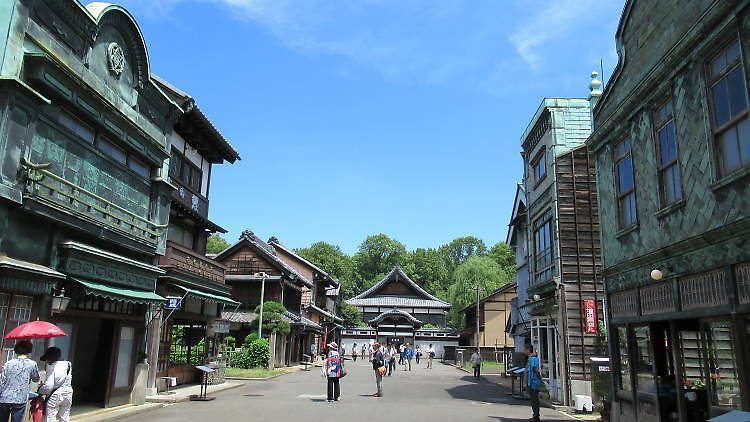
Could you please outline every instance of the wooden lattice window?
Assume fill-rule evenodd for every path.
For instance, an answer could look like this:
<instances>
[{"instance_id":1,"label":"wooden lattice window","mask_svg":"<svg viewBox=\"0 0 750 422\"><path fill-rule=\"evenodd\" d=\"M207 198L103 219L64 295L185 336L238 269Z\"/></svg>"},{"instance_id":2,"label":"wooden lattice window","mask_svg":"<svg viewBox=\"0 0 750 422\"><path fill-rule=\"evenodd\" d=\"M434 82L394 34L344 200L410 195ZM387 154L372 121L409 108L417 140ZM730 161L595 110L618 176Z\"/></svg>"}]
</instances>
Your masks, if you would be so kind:
<instances>
[{"instance_id":1,"label":"wooden lattice window","mask_svg":"<svg viewBox=\"0 0 750 422\"><path fill-rule=\"evenodd\" d=\"M746 304L750 303L750 263L743 263L735 266L735 276L737 285L738 297L740 304Z\"/></svg>"},{"instance_id":2,"label":"wooden lattice window","mask_svg":"<svg viewBox=\"0 0 750 422\"><path fill-rule=\"evenodd\" d=\"M683 310L697 309L702 308L725 305L729 303L724 270L720 269L690 276L680 279L680 296Z\"/></svg>"},{"instance_id":3,"label":"wooden lattice window","mask_svg":"<svg viewBox=\"0 0 750 422\"><path fill-rule=\"evenodd\" d=\"M675 297L671 282L667 281L641 288L640 295L641 309L642 315L648 315L676 311Z\"/></svg>"},{"instance_id":4,"label":"wooden lattice window","mask_svg":"<svg viewBox=\"0 0 750 422\"><path fill-rule=\"evenodd\" d=\"M613 317L619 317L636 316L638 313L637 301L638 299L637 290L633 289L633 290L624 291L611 294L609 301Z\"/></svg>"}]
</instances>

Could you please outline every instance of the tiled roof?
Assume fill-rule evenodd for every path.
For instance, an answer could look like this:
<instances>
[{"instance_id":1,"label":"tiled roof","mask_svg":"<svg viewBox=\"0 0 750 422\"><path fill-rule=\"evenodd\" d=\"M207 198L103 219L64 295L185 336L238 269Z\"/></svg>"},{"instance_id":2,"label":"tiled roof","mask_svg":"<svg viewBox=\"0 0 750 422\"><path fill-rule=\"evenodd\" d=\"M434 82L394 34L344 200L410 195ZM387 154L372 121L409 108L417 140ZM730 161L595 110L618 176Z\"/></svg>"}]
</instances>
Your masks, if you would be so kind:
<instances>
[{"instance_id":1,"label":"tiled roof","mask_svg":"<svg viewBox=\"0 0 750 422\"><path fill-rule=\"evenodd\" d=\"M364 292L356 296L350 300L359 299L364 299L378 291L381 287L393 279L397 275L407 284L415 290L420 296L433 301L439 302L445 306L450 307L448 303L443 301L429 293L408 277L408 276L398 265L393 268L391 272L387 275L379 282Z\"/></svg>"},{"instance_id":2,"label":"tiled roof","mask_svg":"<svg viewBox=\"0 0 750 422\"><path fill-rule=\"evenodd\" d=\"M308 308L312 308L313 309L317 312L327 317L339 322L343 321L343 319L323 309L318 307L311 303L308 305Z\"/></svg>"},{"instance_id":3,"label":"tiled roof","mask_svg":"<svg viewBox=\"0 0 750 422\"><path fill-rule=\"evenodd\" d=\"M300 315L287 311L284 315L284 319L293 325L299 325L312 328L317 330L323 331L323 327L311 320Z\"/></svg>"},{"instance_id":4,"label":"tiled roof","mask_svg":"<svg viewBox=\"0 0 750 422\"><path fill-rule=\"evenodd\" d=\"M440 308L447 309L451 307L451 305L440 300L423 299L403 297L399 297L383 296L385 297L357 298L353 298L346 301L348 304L358 306L371 306L394 307L408 307L431 308Z\"/></svg>"},{"instance_id":5,"label":"tiled roof","mask_svg":"<svg viewBox=\"0 0 750 422\"><path fill-rule=\"evenodd\" d=\"M275 237L271 237L267 243L272 247L281 249L287 253L295 257L310 267L316 272L328 279L331 282L339 285L338 281L334 279L325 271L303 257L298 254L293 250L288 248L284 245Z\"/></svg>"},{"instance_id":6,"label":"tiled roof","mask_svg":"<svg viewBox=\"0 0 750 422\"><path fill-rule=\"evenodd\" d=\"M227 321L235 323L251 323L256 320L259 314L252 312L222 312L221 319Z\"/></svg>"},{"instance_id":7,"label":"tiled roof","mask_svg":"<svg viewBox=\"0 0 750 422\"><path fill-rule=\"evenodd\" d=\"M403 317L410 321L411 323L420 325L424 323L409 313L404 311L400 310L394 308L394 309L384 312L367 322L373 324L381 321L385 318L391 316L398 316Z\"/></svg>"}]
</instances>

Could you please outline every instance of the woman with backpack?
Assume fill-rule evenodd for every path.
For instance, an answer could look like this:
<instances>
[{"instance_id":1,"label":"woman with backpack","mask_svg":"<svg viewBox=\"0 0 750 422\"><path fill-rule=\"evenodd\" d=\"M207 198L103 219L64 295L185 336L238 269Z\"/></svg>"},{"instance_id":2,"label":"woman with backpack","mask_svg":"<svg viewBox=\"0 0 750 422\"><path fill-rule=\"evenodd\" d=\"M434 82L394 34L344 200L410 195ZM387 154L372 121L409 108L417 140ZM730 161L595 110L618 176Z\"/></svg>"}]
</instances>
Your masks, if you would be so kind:
<instances>
[{"instance_id":1,"label":"woman with backpack","mask_svg":"<svg viewBox=\"0 0 750 422\"><path fill-rule=\"evenodd\" d=\"M339 401L340 389L339 379L344 375L342 357L339 353L337 343L331 342L328 346L329 349L326 360L323 366L321 375L327 379L327 402Z\"/></svg>"},{"instance_id":2,"label":"woman with backpack","mask_svg":"<svg viewBox=\"0 0 750 422\"><path fill-rule=\"evenodd\" d=\"M54 347L49 347L39 360L46 362L46 378L39 388L39 393L47 395L46 402L45 422L57 422L59 417L60 422L69 422L73 396L72 381L72 366L71 362L61 360L61 349Z\"/></svg>"},{"instance_id":3,"label":"woman with backpack","mask_svg":"<svg viewBox=\"0 0 750 422\"><path fill-rule=\"evenodd\" d=\"M380 348L380 344L376 342L373 346L373 353L371 358L372 366L375 373L377 392L372 396L377 397L383 397L383 388L382 384L383 376L387 370L385 366L384 354Z\"/></svg>"}]
</instances>

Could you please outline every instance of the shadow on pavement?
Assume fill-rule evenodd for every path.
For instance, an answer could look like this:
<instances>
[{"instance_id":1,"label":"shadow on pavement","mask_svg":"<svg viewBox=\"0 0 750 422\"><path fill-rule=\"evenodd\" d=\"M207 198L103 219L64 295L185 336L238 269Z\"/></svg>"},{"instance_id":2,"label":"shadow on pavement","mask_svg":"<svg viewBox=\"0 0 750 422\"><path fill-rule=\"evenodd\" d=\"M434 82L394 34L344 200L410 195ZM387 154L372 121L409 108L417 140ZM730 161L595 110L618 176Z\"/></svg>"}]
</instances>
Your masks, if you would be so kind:
<instances>
[{"instance_id":1,"label":"shadow on pavement","mask_svg":"<svg viewBox=\"0 0 750 422\"><path fill-rule=\"evenodd\" d=\"M488 418L504 422L529 422L531 418L511 418L500 416L488 416ZM541 421L544 422L570 422L572 419L556 419L542 418Z\"/></svg>"},{"instance_id":2,"label":"shadow on pavement","mask_svg":"<svg viewBox=\"0 0 750 422\"><path fill-rule=\"evenodd\" d=\"M470 384L465 384L446 389L453 399L457 399L491 403L506 402L514 401L507 394L510 389L482 379L478 380L471 376L465 376L459 379Z\"/></svg>"}]
</instances>

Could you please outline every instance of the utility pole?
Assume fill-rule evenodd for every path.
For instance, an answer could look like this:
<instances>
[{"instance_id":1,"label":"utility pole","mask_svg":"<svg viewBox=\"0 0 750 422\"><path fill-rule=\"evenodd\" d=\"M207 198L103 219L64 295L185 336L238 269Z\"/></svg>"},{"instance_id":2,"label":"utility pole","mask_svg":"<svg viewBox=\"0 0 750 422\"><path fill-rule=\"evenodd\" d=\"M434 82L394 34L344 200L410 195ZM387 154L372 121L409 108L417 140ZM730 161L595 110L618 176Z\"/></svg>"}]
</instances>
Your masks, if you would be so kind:
<instances>
[{"instance_id":1,"label":"utility pole","mask_svg":"<svg viewBox=\"0 0 750 422\"><path fill-rule=\"evenodd\" d=\"M262 281L260 304L259 326L258 331L258 338L262 338L263 313L264 299L265 282L268 275L264 272L259 273L255 273L255 277L260 277Z\"/></svg>"},{"instance_id":2,"label":"utility pole","mask_svg":"<svg viewBox=\"0 0 750 422\"><path fill-rule=\"evenodd\" d=\"M480 352L480 295L480 287L478 284L476 287L476 340L477 352Z\"/></svg>"}]
</instances>

